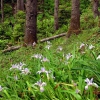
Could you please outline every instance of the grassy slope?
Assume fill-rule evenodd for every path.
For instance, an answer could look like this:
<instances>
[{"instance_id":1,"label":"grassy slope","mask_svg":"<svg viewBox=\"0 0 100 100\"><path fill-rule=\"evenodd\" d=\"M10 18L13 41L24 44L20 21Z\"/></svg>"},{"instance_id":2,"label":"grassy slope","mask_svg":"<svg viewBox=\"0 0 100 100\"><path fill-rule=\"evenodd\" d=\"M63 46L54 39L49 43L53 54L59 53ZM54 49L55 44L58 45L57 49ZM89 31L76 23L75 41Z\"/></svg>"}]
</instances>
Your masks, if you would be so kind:
<instances>
[{"instance_id":1,"label":"grassy slope","mask_svg":"<svg viewBox=\"0 0 100 100\"><path fill-rule=\"evenodd\" d=\"M100 33L98 32L97 31L97 30L94 31L91 29L88 30L83 30L82 33L77 36L73 35L67 40L66 41L66 37L62 37L58 39L52 40L51 41L53 45L52 50L53 50L59 46L59 45L63 47L65 52L68 53L72 51L73 47L74 46L78 46L82 43L92 44L96 46L98 46L98 50L100 46ZM5 54L0 53L1 57L0 55L0 68L3 68L1 67L5 68L9 66L9 63L11 66L11 63L16 63L22 61L20 62L25 61L29 61L30 57L31 56L35 53L45 53L44 50L46 43L40 43L42 44L37 44L37 45L34 49L32 48L26 48L22 47L21 49L14 51L5 53Z\"/></svg>"},{"instance_id":2,"label":"grassy slope","mask_svg":"<svg viewBox=\"0 0 100 100\"><path fill-rule=\"evenodd\" d=\"M44 49L47 44L47 43L36 44L38 45L34 48L25 48L23 47L18 50L10 52L8 52L4 54L0 53L0 84L3 86L7 86L8 88L8 92L11 96L11 98L13 98L16 100L22 100L24 98L26 99L24 100L28 100L27 97L28 96L24 97L20 94L24 92L23 91L30 97L30 93L27 93L26 84L25 85L26 81L27 81L31 83L35 83L39 78L36 74L37 71L40 70L41 67L45 66L47 68L45 69L52 70L55 74L56 78L56 82L71 82L71 79L74 79L75 81L79 81L84 78L90 76L88 77L93 77L93 75L95 75L95 70L91 75L91 71L89 75L88 76L88 71L84 72L87 75L82 75L83 71L76 71L72 73L66 71L69 70L70 72L70 68L68 69L67 67L73 67L74 69L74 65L77 66L84 67L91 66L93 63L94 65L91 68L95 66L98 67L96 64L100 65L99 64L98 62L95 62L95 59L100 53L100 36L99 29L96 24L94 27L90 26L92 22L90 20L89 25L84 25L88 23L86 23L83 25L82 26L83 29L80 35L77 36L73 35L67 40L66 41L66 37L62 37L51 41L52 45L53 46L49 49L51 50ZM14 64L18 63L20 62L24 62L29 69L30 69L32 74L25 77L24 76L20 76L20 74L19 73L20 81L19 80L18 83L18 87L13 84L17 84L14 80L13 82L13 75L19 74L16 72L10 72L9 69L13 63ZM48 83L50 85L48 88L50 91L45 91L48 92L48 93L42 94L41 95L37 93L37 95L40 96L36 99L39 100L39 98L45 98L45 100L48 100L47 97L52 99L53 96L57 97L60 100L64 100L66 96L66 94L62 95L64 94L57 95L59 94L59 90L56 91L51 88L51 87L52 85ZM86 50L87 54L81 55L80 53L78 54L79 47L81 43L84 43L90 45L90 44L94 45L96 49L92 50L93 51L92 53L95 53L94 58L91 54L91 51ZM37 53L42 54L50 60L50 63L42 63L39 61L35 59L31 58L32 55ZM64 64L64 57L62 57L63 54L67 54L70 53L74 54L74 57L76 57L76 61L74 58L69 62L71 62L69 66L68 66ZM62 46L63 48L62 52L58 53L57 52L57 48L58 46ZM98 74L96 79L100 82L99 78L99 74ZM73 98L69 96L69 100L75 100L74 98L72 99ZM78 79L78 75L79 73L80 77ZM23 98L21 99L17 99L20 97ZM86 69L92 71L92 69ZM15 97L11 95L11 94L15 95ZM15 91L13 93L13 90L17 90ZM92 60L94 61L95 63L92 62ZM77 51L77 55L75 54ZM49 92L50 92L52 93L50 94L49 94ZM18 94L19 96L18 98L17 96ZM87 16L83 16L86 17L87 19ZM80 86L83 84L79 83L82 84L78 86ZM82 100L85 100L85 96L84 99ZM96 76L94 76L95 79ZM4 98L6 98L5 95ZM62 88L57 88L60 89ZM53 92L55 91L56 93ZM78 98L77 100L79 100ZM97 71L98 73L98 70ZM71 74L73 75L70 75ZM73 76L74 75L76 76ZM100 86L100 83L99 84ZM12 84L14 85L11 85ZM15 98L16 96L16 99Z\"/></svg>"}]
</instances>

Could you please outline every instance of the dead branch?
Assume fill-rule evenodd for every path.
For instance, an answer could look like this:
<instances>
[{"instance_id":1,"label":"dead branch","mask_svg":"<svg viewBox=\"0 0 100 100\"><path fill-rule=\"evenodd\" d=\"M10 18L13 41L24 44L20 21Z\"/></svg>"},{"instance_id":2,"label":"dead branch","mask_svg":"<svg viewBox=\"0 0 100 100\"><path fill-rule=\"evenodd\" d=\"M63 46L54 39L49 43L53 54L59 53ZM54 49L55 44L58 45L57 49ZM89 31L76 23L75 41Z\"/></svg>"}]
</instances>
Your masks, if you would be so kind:
<instances>
[{"instance_id":1,"label":"dead branch","mask_svg":"<svg viewBox=\"0 0 100 100\"><path fill-rule=\"evenodd\" d=\"M12 46L2 51L2 53L8 52L11 51L17 50L22 46Z\"/></svg>"},{"instance_id":2,"label":"dead branch","mask_svg":"<svg viewBox=\"0 0 100 100\"><path fill-rule=\"evenodd\" d=\"M45 38L39 41L39 42L43 42L55 39L56 38L58 38L66 35L66 33L62 33L62 34L57 35L47 38Z\"/></svg>"},{"instance_id":3,"label":"dead branch","mask_svg":"<svg viewBox=\"0 0 100 100\"><path fill-rule=\"evenodd\" d=\"M57 35L47 38L45 38L39 41L40 43L44 42L55 39L56 38L58 38L66 35L66 33L62 33L62 34ZM23 46L12 46L10 47L6 48L8 49L2 50L2 53L8 52L12 51L17 50Z\"/></svg>"}]
</instances>

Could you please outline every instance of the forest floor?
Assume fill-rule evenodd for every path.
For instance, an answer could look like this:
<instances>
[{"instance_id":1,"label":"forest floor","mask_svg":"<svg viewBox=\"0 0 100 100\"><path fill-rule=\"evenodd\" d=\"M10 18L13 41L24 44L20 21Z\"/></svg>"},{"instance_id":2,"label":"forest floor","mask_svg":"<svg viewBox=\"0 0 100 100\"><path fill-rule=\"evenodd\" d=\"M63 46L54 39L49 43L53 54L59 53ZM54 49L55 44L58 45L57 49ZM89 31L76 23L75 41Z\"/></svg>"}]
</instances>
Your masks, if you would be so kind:
<instances>
[{"instance_id":1,"label":"forest floor","mask_svg":"<svg viewBox=\"0 0 100 100\"><path fill-rule=\"evenodd\" d=\"M98 57L100 53L100 34L98 31L94 31L90 30L86 31L85 30L79 35L73 35L68 39L66 41L66 36L62 37L49 41L43 43L39 43L34 47L33 48L29 47L21 47L21 48L17 50L4 53L0 52L0 87L0 98L4 100L8 100L6 99L13 100L43 100L84 100L88 98L88 100L94 100L98 98L100 82L100 73L99 75L100 70L99 65L100 67L100 62ZM86 88L85 87L90 85L86 84L86 80L90 81L91 85L95 83L94 88L89 88L88 91L84 89ZM94 80L91 79L93 78ZM76 86L74 85L77 84Z\"/></svg>"}]
</instances>

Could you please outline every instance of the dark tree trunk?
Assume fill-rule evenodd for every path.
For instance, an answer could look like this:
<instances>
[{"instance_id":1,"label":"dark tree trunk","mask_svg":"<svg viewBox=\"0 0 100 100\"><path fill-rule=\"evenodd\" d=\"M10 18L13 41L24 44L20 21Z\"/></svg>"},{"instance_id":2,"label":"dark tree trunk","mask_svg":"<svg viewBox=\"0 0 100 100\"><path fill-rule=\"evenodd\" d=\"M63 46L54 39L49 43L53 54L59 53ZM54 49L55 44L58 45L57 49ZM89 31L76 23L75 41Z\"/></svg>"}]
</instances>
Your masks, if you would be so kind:
<instances>
[{"instance_id":1,"label":"dark tree trunk","mask_svg":"<svg viewBox=\"0 0 100 100\"><path fill-rule=\"evenodd\" d=\"M24 11L24 0L17 0L17 11L21 10Z\"/></svg>"},{"instance_id":2,"label":"dark tree trunk","mask_svg":"<svg viewBox=\"0 0 100 100\"><path fill-rule=\"evenodd\" d=\"M12 13L13 15L16 14L17 10L17 3L16 3L12 0L12 5L11 3L12 9Z\"/></svg>"},{"instance_id":3,"label":"dark tree trunk","mask_svg":"<svg viewBox=\"0 0 100 100\"><path fill-rule=\"evenodd\" d=\"M26 46L32 46L35 41L37 44L37 0L26 0L27 4L26 2L26 23L25 36L24 41Z\"/></svg>"},{"instance_id":4,"label":"dark tree trunk","mask_svg":"<svg viewBox=\"0 0 100 100\"><path fill-rule=\"evenodd\" d=\"M70 27L67 33L67 34L68 39L71 35L72 34L76 34L77 36L80 32L80 0L72 0L72 7L71 16Z\"/></svg>"},{"instance_id":5,"label":"dark tree trunk","mask_svg":"<svg viewBox=\"0 0 100 100\"><path fill-rule=\"evenodd\" d=\"M55 1L54 14L54 29L57 30L58 30L59 26L58 21L58 17L59 5L59 0L55 0Z\"/></svg>"},{"instance_id":6,"label":"dark tree trunk","mask_svg":"<svg viewBox=\"0 0 100 100\"><path fill-rule=\"evenodd\" d=\"M2 19L1 17L1 22L4 22L4 11L3 0L1 0L1 15Z\"/></svg>"},{"instance_id":7,"label":"dark tree trunk","mask_svg":"<svg viewBox=\"0 0 100 100\"><path fill-rule=\"evenodd\" d=\"M98 8L99 4L99 0L93 0L93 8L94 18L95 18L100 15Z\"/></svg>"}]
</instances>

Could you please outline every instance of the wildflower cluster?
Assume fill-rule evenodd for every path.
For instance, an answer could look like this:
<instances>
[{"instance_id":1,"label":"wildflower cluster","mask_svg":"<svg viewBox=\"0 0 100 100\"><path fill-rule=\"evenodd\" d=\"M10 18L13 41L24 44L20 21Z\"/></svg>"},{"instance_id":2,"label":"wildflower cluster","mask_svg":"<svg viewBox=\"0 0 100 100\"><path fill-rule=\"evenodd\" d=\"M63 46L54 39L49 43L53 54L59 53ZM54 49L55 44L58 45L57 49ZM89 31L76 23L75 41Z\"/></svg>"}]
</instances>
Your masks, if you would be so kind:
<instances>
[{"instance_id":1,"label":"wildflower cluster","mask_svg":"<svg viewBox=\"0 0 100 100\"><path fill-rule=\"evenodd\" d=\"M39 86L40 90L40 92L43 92L44 90L44 86L48 85L45 83L47 82L42 82L41 79L34 84L35 85ZM49 74L50 72L51 74L51 71L47 71L43 66L41 69L42 70L37 71L37 74L41 75L39 74L44 73L45 73L47 77L48 81L50 79Z\"/></svg>"},{"instance_id":2,"label":"wildflower cluster","mask_svg":"<svg viewBox=\"0 0 100 100\"><path fill-rule=\"evenodd\" d=\"M80 49L87 47L85 46L87 46L89 50L90 48L90 50L96 47L91 44L89 45L82 43L81 42Z\"/></svg>"},{"instance_id":3,"label":"wildflower cluster","mask_svg":"<svg viewBox=\"0 0 100 100\"><path fill-rule=\"evenodd\" d=\"M21 74L25 74L26 75L30 73L29 69L27 68L23 68L24 64L25 66L26 64L19 62L21 63L15 64L13 64L11 68L10 69L10 70L15 69L22 71L21 72Z\"/></svg>"},{"instance_id":4,"label":"wildflower cluster","mask_svg":"<svg viewBox=\"0 0 100 100\"><path fill-rule=\"evenodd\" d=\"M40 59L42 63L43 62L49 62L49 60L46 56L45 58L42 54L35 54L32 56L31 57L37 58L35 59Z\"/></svg>"},{"instance_id":5,"label":"wildflower cluster","mask_svg":"<svg viewBox=\"0 0 100 100\"><path fill-rule=\"evenodd\" d=\"M47 41L47 45L44 47L49 50L52 45L53 44L49 41Z\"/></svg>"}]
</instances>

